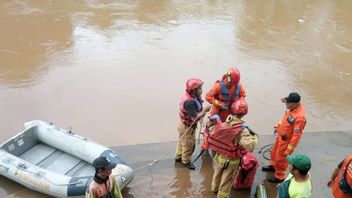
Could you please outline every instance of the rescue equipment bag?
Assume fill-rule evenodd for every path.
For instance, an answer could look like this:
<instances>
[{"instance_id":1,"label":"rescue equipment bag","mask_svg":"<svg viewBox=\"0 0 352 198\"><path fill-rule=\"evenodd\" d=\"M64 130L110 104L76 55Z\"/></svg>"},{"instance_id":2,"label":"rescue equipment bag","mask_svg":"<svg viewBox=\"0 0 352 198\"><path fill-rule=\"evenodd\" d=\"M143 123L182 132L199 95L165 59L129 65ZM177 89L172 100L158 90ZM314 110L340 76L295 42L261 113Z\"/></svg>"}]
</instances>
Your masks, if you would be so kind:
<instances>
[{"instance_id":1,"label":"rescue equipment bag","mask_svg":"<svg viewBox=\"0 0 352 198\"><path fill-rule=\"evenodd\" d=\"M231 186L235 189L251 189L259 163L255 156L250 152L248 152L242 156L241 159L238 171L237 170L237 175L235 175L235 179L233 185Z\"/></svg>"}]
</instances>

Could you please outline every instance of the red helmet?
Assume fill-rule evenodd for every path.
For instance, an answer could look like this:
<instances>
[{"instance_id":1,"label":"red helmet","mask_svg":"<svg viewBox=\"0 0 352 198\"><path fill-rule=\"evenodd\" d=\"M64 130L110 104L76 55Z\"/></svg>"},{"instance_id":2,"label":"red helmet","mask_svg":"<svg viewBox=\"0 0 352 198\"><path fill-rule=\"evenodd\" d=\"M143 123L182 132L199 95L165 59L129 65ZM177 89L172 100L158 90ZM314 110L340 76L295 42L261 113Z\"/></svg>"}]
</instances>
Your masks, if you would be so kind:
<instances>
[{"instance_id":1,"label":"red helmet","mask_svg":"<svg viewBox=\"0 0 352 198\"><path fill-rule=\"evenodd\" d=\"M239 99L235 101L231 106L232 113L236 115L246 115L248 112L248 106L245 100L243 99Z\"/></svg>"},{"instance_id":2,"label":"red helmet","mask_svg":"<svg viewBox=\"0 0 352 198\"><path fill-rule=\"evenodd\" d=\"M189 92L190 92L195 89L198 88L203 85L203 81L197 78L193 78L188 80L187 79L186 86L186 91Z\"/></svg>"},{"instance_id":3,"label":"red helmet","mask_svg":"<svg viewBox=\"0 0 352 198\"><path fill-rule=\"evenodd\" d=\"M230 76L230 81L228 80L228 83L234 85L238 84L240 80L240 72L237 68L233 67L234 68L231 68L228 70L226 75L227 79L229 79Z\"/></svg>"}]
</instances>

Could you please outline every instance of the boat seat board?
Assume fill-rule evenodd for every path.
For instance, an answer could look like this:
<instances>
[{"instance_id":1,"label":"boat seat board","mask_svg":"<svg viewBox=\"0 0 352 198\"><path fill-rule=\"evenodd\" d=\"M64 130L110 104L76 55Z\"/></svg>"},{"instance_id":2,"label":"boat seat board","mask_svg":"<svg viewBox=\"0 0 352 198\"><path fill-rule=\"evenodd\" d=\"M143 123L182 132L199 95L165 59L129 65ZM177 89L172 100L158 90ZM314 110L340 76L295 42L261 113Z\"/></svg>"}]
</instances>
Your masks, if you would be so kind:
<instances>
[{"instance_id":1,"label":"boat seat board","mask_svg":"<svg viewBox=\"0 0 352 198\"><path fill-rule=\"evenodd\" d=\"M86 162L82 160L78 163L78 164L66 173L65 175L71 176L76 175L74 174L80 170L80 169L86 165Z\"/></svg>"},{"instance_id":2,"label":"boat seat board","mask_svg":"<svg viewBox=\"0 0 352 198\"><path fill-rule=\"evenodd\" d=\"M19 157L24 160L43 168L50 170L57 173L63 174L74 177L78 176L87 176L94 175L94 167L90 164L73 156L55 148L40 142L31 148L21 155Z\"/></svg>"},{"instance_id":3,"label":"boat seat board","mask_svg":"<svg viewBox=\"0 0 352 198\"><path fill-rule=\"evenodd\" d=\"M18 157L29 162L36 165L40 163L42 161L47 158L51 155L56 151L56 149L52 147L42 143L41 143L34 145L34 146Z\"/></svg>"},{"instance_id":4,"label":"boat seat board","mask_svg":"<svg viewBox=\"0 0 352 198\"><path fill-rule=\"evenodd\" d=\"M46 158L37 165L40 166L40 167L57 173L60 174L65 174L75 167L76 165L80 163L81 160L76 157L64 152L60 150L56 150L55 152Z\"/></svg>"},{"instance_id":5,"label":"boat seat board","mask_svg":"<svg viewBox=\"0 0 352 198\"><path fill-rule=\"evenodd\" d=\"M30 149L35 145L38 144L38 141L34 133L35 129L31 128L24 131L24 132L18 135L12 139L2 145L1 147L9 153L13 155L18 157Z\"/></svg>"},{"instance_id":6,"label":"boat seat board","mask_svg":"<svg viewBox=\"0 0 352 198\"><path fill-rule=\"evenodd\" d=\"M95 171L95 169L91 164L87 163L86 163L79 169L77 169L77 171L71 174L73 175L70 176L74 177L76 177L89 176L94 175Z\"/></svg>"}]
</instances>

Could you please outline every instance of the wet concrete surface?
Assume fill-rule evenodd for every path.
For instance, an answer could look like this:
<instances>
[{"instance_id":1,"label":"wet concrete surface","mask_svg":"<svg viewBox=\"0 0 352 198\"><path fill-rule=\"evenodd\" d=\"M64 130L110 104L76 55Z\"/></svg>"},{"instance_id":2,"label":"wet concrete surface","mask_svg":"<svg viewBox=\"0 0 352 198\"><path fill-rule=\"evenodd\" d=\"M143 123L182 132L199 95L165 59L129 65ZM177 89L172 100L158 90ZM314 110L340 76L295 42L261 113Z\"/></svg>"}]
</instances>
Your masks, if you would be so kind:
<instances>
[{"instance_id":1,"label":"wet concrete surface","mask_svg":"<svg viewBox=\"0 0 352 198\"><path fill-rule=\"evenodd\" d=\"M209 0L194 2L179 0L125 0L121 1L105 0L63 0L59 1L45 0L2 0L0 6L0 110L7 113L0 116L1 143L20 131L24 122L35 119L46 120L64 128L72 127L74 131L109 146L163 142L176 140L175 126L178 119L179 102L185 89L185 83L188 78L197 77L204 80L204 95L214 83L233 65L241 70L241 81L247 92L247 101L250 107L247 122L262 133L270 134L273 126L283 114L285 106L280 104L280 98L285 96L291 91L298 91L306 108L308 118L307 131L336 130L352 129L352 85L352 66L352 29L350 23L352 19L352 1L291 1L281 0L269 1L231 1ZM125 131L129 131L129 136L125 136Z\"/></svg>"},{"instance_id":2,"label":"wet concrete surface","mask_svg":"<svg viewBox=\"0 0 352 198\"><path fill-rule=\"evenodd\" d=\"M196 170L189 170L180 163L174 162L175 142L161 142L163 143L142 144L127 146L113 147L120 157L134 169L134 178L130 184L122 191L124 197L128 198L151 197L176 197L180 198L187 197L216 197L211 191L211 183L213 171L212 166L212 158L208 155L204 155L196 161ZM337 164L346 156L351 153L352 137L352 131L348 132L318 132L304 133L295 153L303 153L308 155L312 161L312 168L310 172L312 178L313 190L313 197L327 198L331 197L330 189L325 186ZM254 153L257 158L260 162L260 166L257 171L253 186L251 190L232 190L231 197L239 197L241 198L254 197L255 193L255 189L258 184L264 183L269 198L276 198L277 186L266 181L267 172L266 174L259 169L268 162L259 151L265 145L273 143L275 137L272 135L262 135L258 146ZM0 177L0 186L2 187L0 193L1 197L25 197L27 193L34 197L49 197L47 196L30 190L1 176ZM193 159L199 152L198 146L194 152ZM161 159L150 166L146 166L156 159Z\"/></svg>"},{"instance_id":3,"label":"wet concrete surface","mask_svg":"<svg viewBox=\"0 0 352 198\"><path fill-rule=\"evenodd\" d=\"M198 168L192 172L179 163L174 163L174 148L165 157L152 166L136 171L134 179L123 192L124 197L216 197L211 191L211 181L213 172L212 165L212 158L209 156L202 156L195 164ZM312 159L312 168L310 172L312 178L313 190L313 197L327 198L331 197L330 189L326 187L327 181L329 180L333 170L337 167L338 163L344 159L344 157L351 153L352 137L352 132L314 132L304 134L295 152L307 154ZM153 160L166 152L169 148L175 144L174 142L165 142L167 143L150 144L146 144L122 147L117 147L116 149L120 156L128 162L132 168L139 168L149 163ZM265 135L260 137L260 141L258 146L254 153L260 162L260 166L257 171L254 183L251 191L247 190L232 190L232 197L253 197L255 193L255 187L259 184L264 183L269 198L276 197L277 188L275 184L269 183L264 178L268 175L260 170L261 166L267 164L268 161L263 158L262 154L258 153L259 149L268 144L273 143L275 137L271 135ZM194 157L200 152L197 148L193 156Z\"/></svg>"}]
</instances>

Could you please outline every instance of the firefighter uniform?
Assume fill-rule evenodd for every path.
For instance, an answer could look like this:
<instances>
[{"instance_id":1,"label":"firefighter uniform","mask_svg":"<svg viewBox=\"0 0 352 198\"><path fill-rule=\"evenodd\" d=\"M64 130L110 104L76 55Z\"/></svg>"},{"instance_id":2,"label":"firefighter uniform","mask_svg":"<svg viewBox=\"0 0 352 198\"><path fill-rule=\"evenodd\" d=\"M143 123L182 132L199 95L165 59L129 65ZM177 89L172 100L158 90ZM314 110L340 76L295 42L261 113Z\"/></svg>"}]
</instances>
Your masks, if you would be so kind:
<instances>
[{"instance_id":1,"label":"firefighter uniform","mask_svg":"<svg viewBox=\"0 0 352 198\"><path fill-rule=\"evenodd\" d=\"M246 93L242 84L238 84L234 86L228 87L226 83L224 79L216 82L212 87L206 94L205 99L213 106L210 112L210 116L217 114L219 115L222 122L226 122L225 121L228 115L230 115L230 108L229 108L236 99L243 99L246 97ZM224 108L225 104L228 108Z\"/></svg>"},{"instance_id":2,"label":"firefighter uniform","mask_svg":"<svg viewBox=\"0 0 352 198\"><path fill-rule=\"evenodd\" d=\"M218 152L215 156L215 162L214 173L212 181L212 191L217 193L217 197L220 198L229 197L231 189L240 161L240 156L235 157L231 158L222 154ZM258 142L258 135L252 135L248 129L244 128L233 140L233 144L238 146L245 151L253 151L255 146ZM229 115L226 120L225 125L229 126L233 126L237 124L241 124L245 122L234 115Z\"/></svg>"},{"instance_id":3,"label":"firefighter uniform","mask_svg":"<svg viewBox=\"0 0 352 198\"><path fill-rule=\"evenodd\" d=\"M186 91L183 96L180 105L179 118L179 122L177 128L179 136L179 140L176 147L176 161L182 161L183 164L188 165L190 169L196 168L191 164L191 160L194 149L195 143L195 134L197 123L197 117L199 113L204 109L202 105L203 101L201 97L201 92L197 93L194 92L195 89L201 89L203 82L199 79L189 79L186 84Z\"/></svg>"},{"instance_id":4,"label":"firefighter uniform","mask_svg":"<svg viewBox=\"0 0 352 198\"><path fill-rule=\"evenodd\" d=\"M195 141L195 137L196 127L190 127L187 125L181 122L179 122L177 128L179 135L179 142L177 143L176 150L176 158L181 159L182 161L182 163L186 164L191 162L193 151L194 153Z\"/></svg>"},{"instance_id":5,"label":"firefighter uniform","mask_svg":"<svg viewBox=\"0 0 352 198\"><path fill-rule=\"evenodd\" d=\"M217 81L206 95L206 100L213 106L210 112L210 116L217 114L220 116L221 122L225 122L227 116L231 114L230 108L235 101L239 99L244 99L246 97L246 93L240 81L240 72L237 68L233 67L228 69L227 73L222 76L222 79Z\"/></svg>"}]
</instances>

